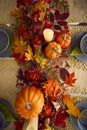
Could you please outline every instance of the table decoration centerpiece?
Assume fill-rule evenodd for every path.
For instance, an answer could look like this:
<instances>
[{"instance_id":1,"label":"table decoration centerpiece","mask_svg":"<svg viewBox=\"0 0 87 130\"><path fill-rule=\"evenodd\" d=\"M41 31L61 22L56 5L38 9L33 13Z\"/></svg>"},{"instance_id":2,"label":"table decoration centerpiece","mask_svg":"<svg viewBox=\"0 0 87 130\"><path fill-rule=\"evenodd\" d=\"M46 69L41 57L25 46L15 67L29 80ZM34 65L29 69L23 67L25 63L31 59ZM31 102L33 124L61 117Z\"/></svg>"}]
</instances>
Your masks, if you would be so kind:
<instances>
[{"instance_id":1,"label":"table decoration centerpiece","mask_svg":"<svg viewBox=\"0 0 87 130\"><path fill-rule=\"evenodd\" d=\"M17 0L17 7L10 12L15 17L15 21L12 27L14 31L14 35L11 43L8 48L14 52L10 57L14 57L17 61L20 66L17 76L17 83L16 85L17 89L21 89L19 92L15 101L15 108L17 112L18 116L18 121L14 122L16 130L26 130L30 129L39 130L53 130L61 127L64 128L66 127L66 119L71 115L76 118L84 116L79 109L75 104L76 98L71 97L69 94L70 89L72 88L76 80L75 73L68 71L68 63L63 59L68 57L67 50L71 43L71 36L70 36L68 24L66 20L69 15L69 8L67 0ZM52 36L48 38L44 33L45 29L52 30Z\"/></svg>"}]
</instances>

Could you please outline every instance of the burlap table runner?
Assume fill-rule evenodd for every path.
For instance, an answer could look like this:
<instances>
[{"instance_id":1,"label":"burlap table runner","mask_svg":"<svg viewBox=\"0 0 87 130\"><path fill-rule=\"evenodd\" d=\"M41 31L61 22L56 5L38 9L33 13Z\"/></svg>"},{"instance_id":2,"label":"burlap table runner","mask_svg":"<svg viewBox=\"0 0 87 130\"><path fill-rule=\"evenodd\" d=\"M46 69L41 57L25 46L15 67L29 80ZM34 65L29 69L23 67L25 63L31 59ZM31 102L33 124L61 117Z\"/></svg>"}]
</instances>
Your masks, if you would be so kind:
<instances>
[{"instance_id":1,"label":"burlap table runner","mask_svg":"<svg viewBox=\"0 0 87 130\"><path fill-rule=\"evenodd\" d=\"M17 93L15 88L16 84L16 78L17 72L19 68L19 67L14 59L0 59L0 97L7 99L12 105L14 107L15 100L16 94ZM87 94L87 86L86 88L87 80L86 76L87 74L87 63L83 63L79 61L74 57L69 57L67 60L68 63L70 67L69 69L70 71L74 71L77 78L77 80L75 86L72 88L71 93ZM70 10L70 16L68 20L70 22L80 21L85 22L87 21L86 9L87 5L87 1L85 0L81 1L77 0L69 0ZM0 24L5 24L13 22L13 20L10 16L9 11L15 7L15 1L9 0L0 0ZM87 30L87 26L69 26L70 33L72 37L72 38L77 34L82 31L86 31ZM72 125L68 119L66 122L67 126L65 130L75 130L75 129ZM4 130L14 130L14 128L13 124L11 124ZM78 100L87 100L87 98L83 98L79 97Z\"/></svg>"}]
</instances>

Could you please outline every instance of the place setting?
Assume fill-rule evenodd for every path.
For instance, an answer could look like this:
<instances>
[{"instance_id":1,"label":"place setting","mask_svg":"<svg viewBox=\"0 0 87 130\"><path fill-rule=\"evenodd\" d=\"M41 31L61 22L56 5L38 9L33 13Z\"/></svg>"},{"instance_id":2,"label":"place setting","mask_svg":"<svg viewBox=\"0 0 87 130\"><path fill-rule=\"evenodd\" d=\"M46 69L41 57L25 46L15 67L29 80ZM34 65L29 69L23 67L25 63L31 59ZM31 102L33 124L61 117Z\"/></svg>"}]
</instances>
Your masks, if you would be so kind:
<instances>
[{"instance_id":1,"label":"place setting","mask_svg":"<svg viewBox=\"0 0 87 130\"><path fill-rule=\"evenodd\" d=\"M81 112L81 113L85 116L83 117L76 118L71 115L70 118L70 120L72 124L76 130L86 130L87 128L87 101L81 101L75 104L78 108L79 106L79 108Z\"/></svg>"},{"instance_id":2,"label":"place setting","mask_svg":"<svg viewBox=\"0 0 87 130\"><path fill-rule=\"evenodd\" d=\"M11 29L6 25L2 25L1 23L0 28L0 58L10 58L8 57L12 54L12 50L9 49L10 44L13 37L13 33L12 29Z\"/></svg>"},{"instance_id":3,"label":"place setting","mask_svg":"<svg viewBox=\"0 0 87 130\"><path fill-rule=\"evenodd\" d=\"M87 31L82 31L78 33L72 40L72 42L70 48L71 52L70 50L70 56L73 56L80 61L84 63L86 63L87 61Z\"/></svg>"}]
</instances>

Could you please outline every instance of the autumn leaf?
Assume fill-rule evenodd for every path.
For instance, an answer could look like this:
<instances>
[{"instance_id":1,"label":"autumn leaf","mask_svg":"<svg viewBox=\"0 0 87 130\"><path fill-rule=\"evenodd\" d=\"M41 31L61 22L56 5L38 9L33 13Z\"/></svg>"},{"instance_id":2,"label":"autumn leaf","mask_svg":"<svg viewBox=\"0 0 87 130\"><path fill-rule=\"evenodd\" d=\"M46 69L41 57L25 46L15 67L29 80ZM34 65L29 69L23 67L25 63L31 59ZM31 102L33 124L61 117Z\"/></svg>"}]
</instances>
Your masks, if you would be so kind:
<instances>
[{"instance_id":1,"label":"autumn leaf","mask_svg":"<svg viewBox=\"0 0 87 130\"><path fill-rule=\"evenodd\" d=\"M77 118L78 117L84 117L84 116L80 111L79 107L75 105L74 105L76 101L77 98L75 97L71 97L70 95L66 95L63 97L63 101L66 106L67 106L68 110L67 109L68 114L72 115Z\"/></svg>"},{"instance_id":2,"label":"autumn leaf","mask_svg":"<svg viewBox=\"0 0 87 130\"><path fill-rule=\"evenodd\" d=\"M45 4L43 0L38 2L32 7L32 12L36 13L35 17L34 18L36 22L38 18L39 21L43 21L46 11L47 4Z\"/></svg>"},{"instance_id":3,"label":"autumn leaf","mask_svg":"<svg viewBox=\"0 0 87 130\"><path fill-rule=\"evenodd\" d=\"M18 7L20 8L17 8L13 10L11 10L11 15L13 15L16 19L20 19L23 15L24 10L23 7Z\"/></svg>"},{"instance_id":4,"label":"autumn leaf","mask_svg":"<svg viewBox=\"0 0 87 130\"><path fill-rule=\"evenodd\" d=\"M38 51L36 51L34 56L33 57L35 61L39 64L41 68L44 68L47 62L47 60L43 54Z\"/></svg>"},{"instance_id":5,"label":"autumn leaf","mask_svg":"<svg viewBox=\"0 0 87 130\"><path fill-rule=\"evenodd\" d=\"M13 43L14 45L12 48L15 54L19 53L20 55L21 56L18 58L22 58L25 54L27 47L26 43L27 45L26 41L24 41L22 37L18 38L20 37L16 37Z\"/></svg>"},{"instance_id":6,"label":"autumn leaf","mask_svg":"<svg viewBox=\"0 0 87 130\"><path fill-rule=\"evenodd\" d=\"M26 56L25 60L29 61L29 60L33 59L33 53L31 48L28 44L25 54L25 58Z\"/></svg>"},{"instance_id":7,"label":"autumn leaf","mask_svg":"<svg viewBox=\"0 0 87 130\"><path fill-rule=\"evenodd\" d=\"M60 108L56 116L54 123L57 127L60 126L63 128L67 127L66 126L66 122L65 121L68 117L68 115L65 109L61 108L61 110Z\"/></svg>"},{"instance_id":8,"label":"autumn leaf","mask_svg":"<svg viewBox=\"0 0 87 130\"><path fill-rule=\"evenodd\" d=\"M75 77L75 73L74 72L70 74L68 75L70 76L66 76L64 83L69 85L72 86L73 86L73 85L77 79Z\"/></svg>"}]
</instances>

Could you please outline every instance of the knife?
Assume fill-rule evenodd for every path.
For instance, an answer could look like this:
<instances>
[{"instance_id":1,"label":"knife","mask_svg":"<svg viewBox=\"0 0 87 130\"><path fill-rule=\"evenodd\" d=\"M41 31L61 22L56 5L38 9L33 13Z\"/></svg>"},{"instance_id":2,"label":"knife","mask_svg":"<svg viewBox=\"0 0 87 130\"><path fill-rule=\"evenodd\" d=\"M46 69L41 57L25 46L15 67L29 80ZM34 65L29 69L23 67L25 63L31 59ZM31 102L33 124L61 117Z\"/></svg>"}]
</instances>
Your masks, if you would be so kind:
<instances>
[{"instance_id":1,"label":"knife","mask_svg":"<svg viewBox=\"0 0 87 130\"><path fill-rule=\"evenodd\" d=\"M69 22L68 25L73 26L87 26L87 22Z\"/></svg>"}]
</instances>

